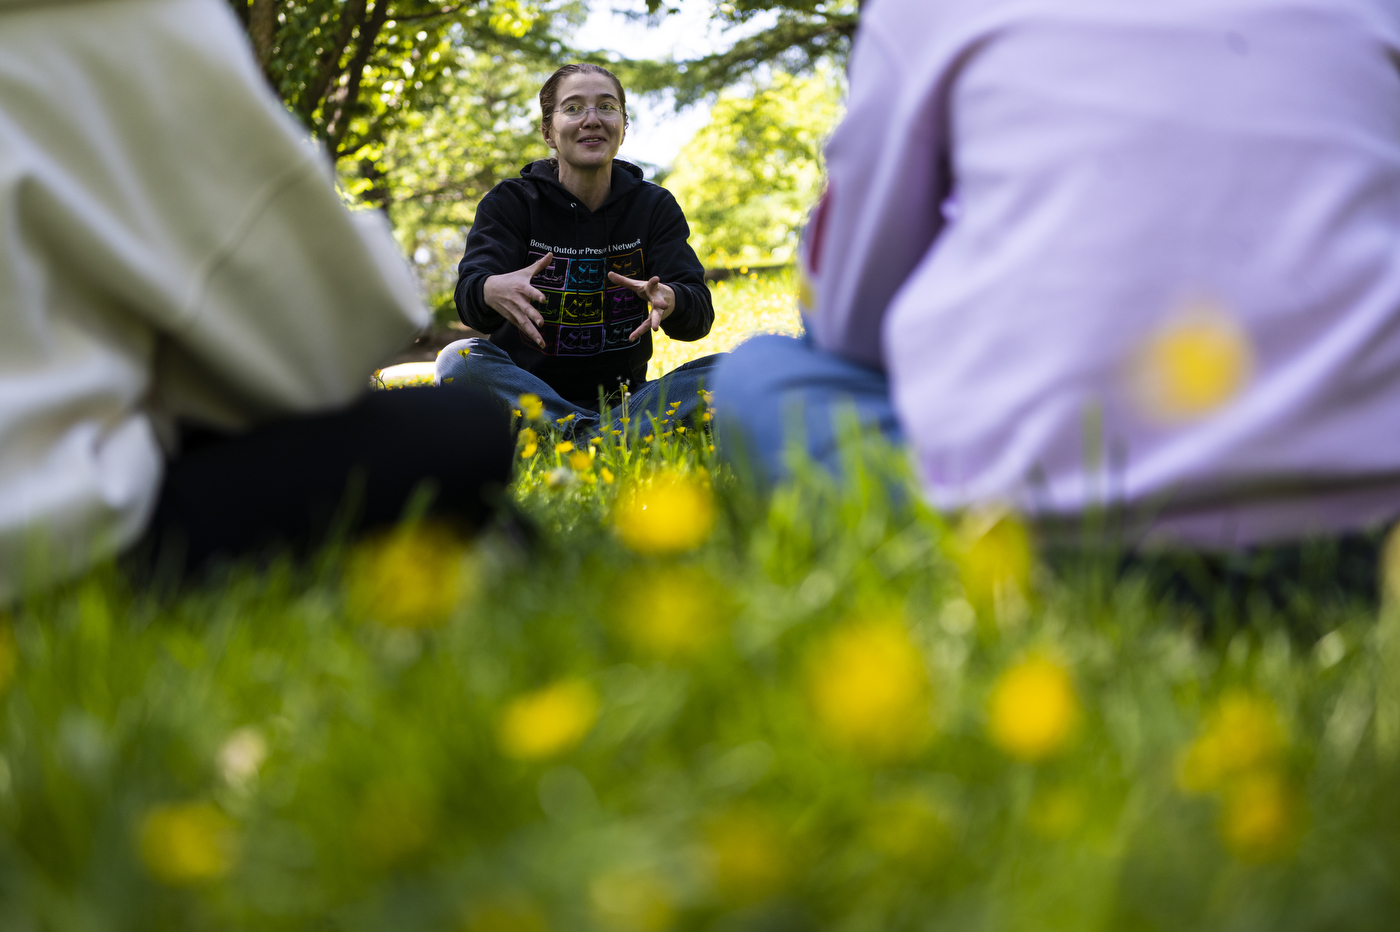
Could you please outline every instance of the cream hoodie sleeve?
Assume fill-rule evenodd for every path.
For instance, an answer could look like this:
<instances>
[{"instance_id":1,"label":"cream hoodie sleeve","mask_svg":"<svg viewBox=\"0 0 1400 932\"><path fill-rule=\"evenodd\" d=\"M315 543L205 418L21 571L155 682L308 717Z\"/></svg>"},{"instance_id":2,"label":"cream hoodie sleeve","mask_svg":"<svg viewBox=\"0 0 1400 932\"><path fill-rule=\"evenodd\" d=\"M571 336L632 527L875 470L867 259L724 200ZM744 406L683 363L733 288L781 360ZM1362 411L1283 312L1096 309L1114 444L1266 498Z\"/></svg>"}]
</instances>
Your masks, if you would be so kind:
<instances>
[{"instance_id":1,"label":"cream hoodie sleeve","mask_svg":"<svg viewBox=\"0 0 1400 932\"><path fill-rule=\"evenodd\" d=\"M0 602L33 585L71 574L138 538L155 503L163 468L159 429L182 417L237 431L277 416L339 407L364 390L369 373L409 340L428 319L383 219L344 210L329 178L329 167L266 86L231 12L223 0L96 0L47 3L0 0Z\"/></svg>"}]
</instances>

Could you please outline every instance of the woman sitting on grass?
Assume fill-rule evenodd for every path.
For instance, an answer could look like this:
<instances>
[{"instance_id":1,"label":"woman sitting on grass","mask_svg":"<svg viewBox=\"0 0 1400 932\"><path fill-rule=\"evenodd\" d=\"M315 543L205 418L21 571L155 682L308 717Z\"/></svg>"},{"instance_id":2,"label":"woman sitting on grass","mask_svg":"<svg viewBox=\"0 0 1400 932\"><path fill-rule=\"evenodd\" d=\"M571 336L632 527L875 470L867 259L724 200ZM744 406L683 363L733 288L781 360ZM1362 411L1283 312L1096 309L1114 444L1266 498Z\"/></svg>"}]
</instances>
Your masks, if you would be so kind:
<instances>
[{"instance_id":1,"label":"woman sitting on grass","mask_svg":"<svg viewBox=\"0 0 1400 932\"><path fill-rule=\"evenodd\" d=\"M698 393L719 355L692 360L656 382L645 380L654 330L663 329L673 340L696 341L709 333L714 313L702 266L687 242L690 228L670 192L643 180L640 168L615 158L626 130L625 92L614 75L595 64L570 64L557 69L540 90L543 138L558 157L534 162L491 190L479 204L460 267L455 299L461 319L472 328L492 336L453 342L438 355L434 383L485 388L504 406L515 407L522 393L540 396L546 416L572 435L600 428L600 396L617 405L625 388L631 391L629 409L635 416L662 410L677 423L690 417L699 405Z\"/></svg>"}]
</instances>

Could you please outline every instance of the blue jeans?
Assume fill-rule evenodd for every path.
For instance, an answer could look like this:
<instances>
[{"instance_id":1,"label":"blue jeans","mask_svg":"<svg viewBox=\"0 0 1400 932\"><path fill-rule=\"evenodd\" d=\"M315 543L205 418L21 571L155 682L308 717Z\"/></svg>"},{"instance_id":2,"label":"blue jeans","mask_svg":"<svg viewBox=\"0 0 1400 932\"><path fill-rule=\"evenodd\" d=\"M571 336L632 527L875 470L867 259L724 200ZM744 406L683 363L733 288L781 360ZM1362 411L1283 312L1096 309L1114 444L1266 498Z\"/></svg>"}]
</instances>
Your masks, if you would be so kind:
<instances>
[{"instance_id":1,"label":"blue jeans","mask_svg":"<svg viewBox=\"0 0 1400 932\"><path fill-rule=\"evenodd\" d=\"M434 385L469 385L486 391L507 409L518 409L520 395L530 393L537 395L542 401L546 418L570 437L587 437L604 427L600 412L596 406L580 405L565 399L540 378L516 365L507 353L485 338L472 338L451 343L439 353L435 365ZM725 354L712 354L684 364L659 379L648 381L632 389L626 412L621 411L621 401L612 411L615 416L608 428L624 429L622 418L630 415L630 428L644 435L658 430L651 421L664 418L672 424L687 423L701 408L700 392L713 380L714 370Z\"/></svg>"},{"instance_id":2,"label":"blue jeans","mask_svg":"<svg viewBox=\"0 0 1400 932\"><path fill-rule=\"evenodd\" d=\"M834 473L839 473L838 424L844 411L853 413L862 430L874 430L896 445L904 441L892 404L885 374L817 349L808 339L765 334L751 339L726 356L714 379L716 427L725 457L759 469L759 478L772 483L788 476L787 450L794 444L809 458Z\"/></svg>"}]
</instances>

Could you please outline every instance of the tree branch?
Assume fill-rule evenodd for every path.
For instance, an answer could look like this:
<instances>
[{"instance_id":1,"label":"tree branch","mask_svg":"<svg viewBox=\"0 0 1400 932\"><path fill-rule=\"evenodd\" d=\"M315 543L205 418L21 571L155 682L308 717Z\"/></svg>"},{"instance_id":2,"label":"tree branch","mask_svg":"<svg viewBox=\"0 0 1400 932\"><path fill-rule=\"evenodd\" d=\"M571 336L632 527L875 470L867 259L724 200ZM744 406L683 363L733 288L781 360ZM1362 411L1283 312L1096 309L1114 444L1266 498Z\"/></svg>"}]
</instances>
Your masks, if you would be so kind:
<instances>
[{"instance_id":1,"label":"tree branch","mask_svg":"<svg viewBox=\"0 0 1400 932\"><path fill-rule=\"evenodd\" d=\"M355 27L363 25L366 14L366 0L349 0L341 15L340 29L334 46L326 49L318 62L319 72L315 80L309 84L301 100L300 110L305 124L310 125L314 114L330 91L338 75L343 73L339 66L353 35Z\"/></svg>"},{"instance_id":2,"label":"tree branch","mask_svg":"<svg viewBox=\"0 0 1400 932\"><path fill-rule=\"evenodd\" d=\"M348 129L350 120L359 101L364 69L373 53L375 42L389 16L389 0L376 0L374 9L366 23L361 26L357 50L348 67L348 81L339 100L334 114L326 125L327 148L335 162L348 153L341 148L341 142Z\"/></svg>"},{"instance_id":3,"label":"tree branch","mask_svg":"<svg viewBox=\"0 0 1400 932\"><path fill-rule=\"evenodd\" d=\"M466 1L451 7L437 11L415 14L405 15L401 15L396 18L396 22L412 22L442 16L450 15L460 11L469 5Z\"/></svg>"},{"instance_id":4,"label":"tree branch","mask_svg":"<svg viewBox=\"0 0 1400 932\"><path fill-rule=\"evenodd\" d=\"M248 31L256 56L263 71L267 74L275 38L277 21L275 0L253 0L248 18Z\"/></svg>"}]
</instances>

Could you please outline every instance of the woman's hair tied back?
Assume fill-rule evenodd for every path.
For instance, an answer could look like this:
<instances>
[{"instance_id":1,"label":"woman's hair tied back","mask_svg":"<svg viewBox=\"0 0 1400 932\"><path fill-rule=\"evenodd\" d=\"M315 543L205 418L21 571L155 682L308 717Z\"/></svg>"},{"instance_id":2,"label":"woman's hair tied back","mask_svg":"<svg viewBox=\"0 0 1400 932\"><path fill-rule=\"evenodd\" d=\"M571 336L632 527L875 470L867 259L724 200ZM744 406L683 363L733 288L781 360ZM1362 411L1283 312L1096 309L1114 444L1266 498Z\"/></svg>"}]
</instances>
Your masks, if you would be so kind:
<instances>
[{"instance_id":1,"label":"woman's hair tied back","mask_svg":"<svg viewBox=\"0 0 1400 932\"><path fill-rule=\"evenodd\" d=\"M556 108L558 87L561 81L570 75L584 73L600 74L611 80L617 90L617 95L626 121L626 96L620 80L609 70L599 65L591 63L571 63L559 67L544 83L539 93L539 100L541 111L541 131L546 132Z\"/></svg>"}]
</instances>

